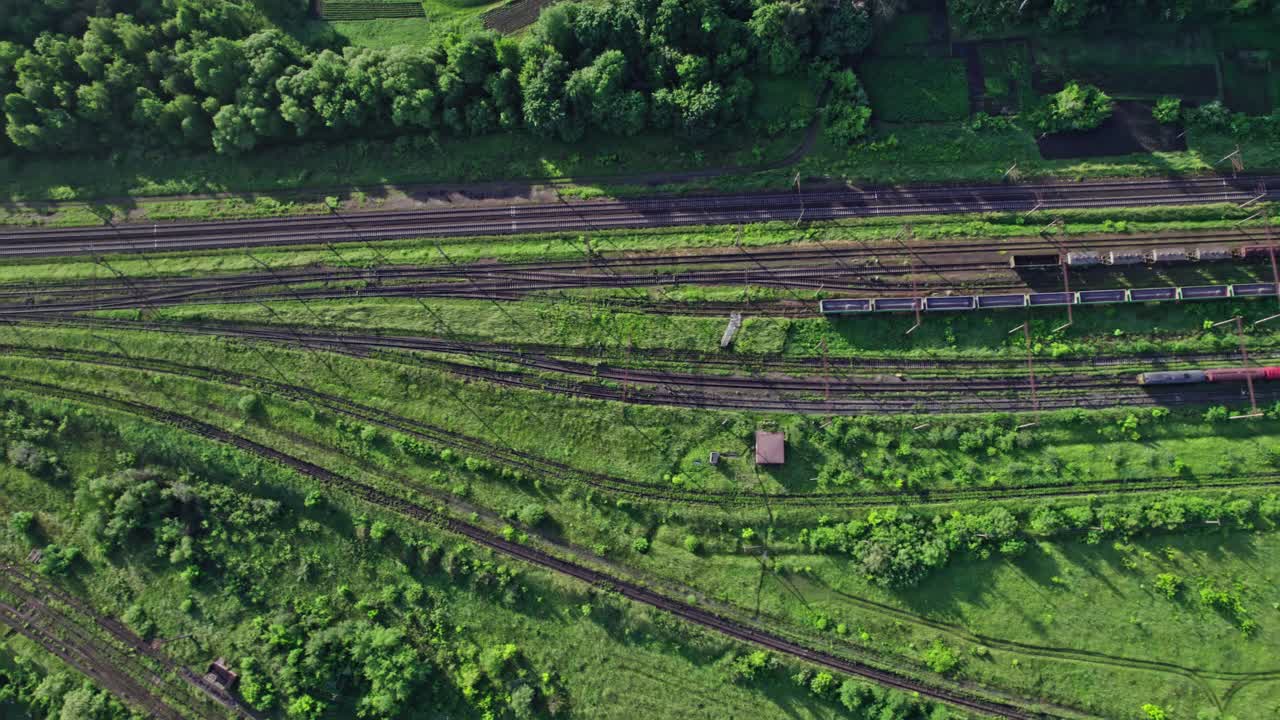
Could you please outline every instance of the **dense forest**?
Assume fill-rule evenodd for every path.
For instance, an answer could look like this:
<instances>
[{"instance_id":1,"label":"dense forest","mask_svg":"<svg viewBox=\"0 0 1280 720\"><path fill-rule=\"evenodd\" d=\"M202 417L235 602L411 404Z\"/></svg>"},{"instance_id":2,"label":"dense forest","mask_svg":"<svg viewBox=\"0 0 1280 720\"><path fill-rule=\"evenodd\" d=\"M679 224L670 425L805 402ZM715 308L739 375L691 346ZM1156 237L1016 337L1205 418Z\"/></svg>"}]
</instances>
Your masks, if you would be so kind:
<instances>
[{"instance_id":1,"label":"dense forest","mask_svg":"<svg viewBox=\"0 0 1280 720\"><path fill-rule=\"evenodd\" d=\"M1046 30L1063 30L1079 28L1093 22L1157 22L1198 23L1233 18L1255 17L1280 11L1280 4L1269 0L1140 0L1123 3L1108 2L1104 0L953 0L947 4L950 13L961 24L978 30L999 31L1032 24Z\"/></svg>"},{"instance_id":2,"label":"dense forest","mask_svg":"<svg viewBox=\"0 0 1280 720\"><path fill-rule=\"evenodd\" d=\"M25 1L0 2L0 94L5 99L0 150L54 153L109 150L126 144L243 153L259 146L288 140L426 133L468 137L515 129L572 142L592 128L629 136L647 129L674 131L695 141L745 119L755 94L753 78L804 71L833 88L826 120L841 143L861 139L871 113L852 67L871 42L876 19L893 16L905 3L855 0L623 0L606 4L560 3L548 9L532 29L517 39L486 32L454 37L427 48L403 46L385 50L344 46L336 36L304 44L280 28L296 26L306 12L302 3L274 0ZM959 1L948 4L955 21L987 32L1033 25L1066 30L1104 19L1113 8L1097 0L1077 2ZM1142 19L1186 22L1274 13L1280 4L1218 0L1148 0L1125 11Z\"/></svg>"},{"instance_id":3,"label":"dense forest","mask_svg":"<svg viewBox=\"0 0 1280 720\"><path fill-rule=\"evenodd\" d=\"M536 134L574 140L590 126L630 135L646 128L673 129L696 138L744 117L753 95L753 73L787 73L822 58L840 62L864 50L871 37L868 11L856 3L636 0L600 5L561 4L546 12L534 29L519 41L484 32L452 39L432 48L305 48L268 20L291 9L211 0L165 0L111 8L118 14L54 11L48 4L12 9L0 23L0 90L5 96L5 135L14 146L31 152L64 152L111 148L126 139L236 153L281 139L428 131L471 136L524 127Z\"/></svg>"}]
</instances>

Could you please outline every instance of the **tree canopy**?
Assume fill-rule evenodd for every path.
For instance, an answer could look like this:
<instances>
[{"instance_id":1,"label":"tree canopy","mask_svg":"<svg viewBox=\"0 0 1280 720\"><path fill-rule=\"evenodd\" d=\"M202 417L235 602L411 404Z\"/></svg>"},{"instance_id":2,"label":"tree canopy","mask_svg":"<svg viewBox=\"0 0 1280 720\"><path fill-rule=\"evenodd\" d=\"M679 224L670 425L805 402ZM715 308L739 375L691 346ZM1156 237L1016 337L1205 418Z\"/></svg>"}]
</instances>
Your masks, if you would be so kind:
<instances>
[{"instance_id":1,"label":"tree canopy","mask_svg":"<svg viewBox=\"0 0 1280 720\"><path fill-rule=\"evenodd\" d=\"M519 129L572 142L591 129L629 136L651 127L700 139L745 118L755 90L751 77L762 73L785 74L805 69L811 60L847 60L864 50L871 37L871 21L860 3L807 0L623 0L605 5L558 4L548 9L520 41L486 32L451 37L430 48L398 47L391 49L308 47L278 30L269 18L298 11L298 4L281 0L153 0L23 3L0 22L0 85L4 138L12 148L37 153L96 151L131 144L213 150L225 154L245 153L265 144L299 139L389 135L420 132L467 136Z\"/></svg>"}]
</instances>

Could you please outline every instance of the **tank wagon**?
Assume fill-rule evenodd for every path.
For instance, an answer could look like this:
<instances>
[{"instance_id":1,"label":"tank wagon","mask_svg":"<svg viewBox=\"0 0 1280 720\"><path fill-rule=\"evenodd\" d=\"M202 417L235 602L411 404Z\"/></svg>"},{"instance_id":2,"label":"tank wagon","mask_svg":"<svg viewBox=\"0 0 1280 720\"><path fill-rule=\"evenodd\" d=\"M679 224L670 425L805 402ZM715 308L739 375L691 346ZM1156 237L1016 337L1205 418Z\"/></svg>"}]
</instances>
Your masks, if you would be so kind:
<instances>
[{"instance_id":1,"label":"tank wagon","mask_svg":"<svg viewBox=\"0 0 1280 720\"><path fill-rule=\"evenodd\" d=\"M819 306L821 314L832 315L914 311L918 309L929 311L966 311L1018 307L1112 304L1142 302L1211 300L1238 297L1274 297L1277 293L1276 283L1255 282L1224 285L1087 290L1068 292L1021 293L968 296L895 297L821 300Z\"/></svg>"},{"instance_id":2,"label":"tank wagon","mask_svg":"<svg viewBox=\"0 0 1280 720\"><path fill-rule=\"evenodd\" d=\"M1179 248L1119 248L1102 252L1082 250L1068 252L1064 254L1023 254L1010 256L1009 266L1015 269L1046 268L1064 265L1073 268L1088 268L1106 265L1119 266L1145 264L1162 265L1196 261L1205 262L1225 261L1235 259L1254 261L1270 259L1270 247L1262 245L1249 245L1237 247L1217 246L1204 246L1191 249Z\"/></svg>"},{"instance_id":3,"label":"tank wagon","mask_svg":"<svg viewBox=\"0 0 1280 720\"><path fill-rule=\"evenodd\" d=\"M1270 366L1255 368L1236 368L1214 369L1202 371L1196 370L1162 371L1141 373L1137 377L1138 384L1146 385L1195 384L1202 383L1242 382L1247 380L1260 381L1273 381L1280 380L1280 367Z\"/></svg>"}]
</instances>

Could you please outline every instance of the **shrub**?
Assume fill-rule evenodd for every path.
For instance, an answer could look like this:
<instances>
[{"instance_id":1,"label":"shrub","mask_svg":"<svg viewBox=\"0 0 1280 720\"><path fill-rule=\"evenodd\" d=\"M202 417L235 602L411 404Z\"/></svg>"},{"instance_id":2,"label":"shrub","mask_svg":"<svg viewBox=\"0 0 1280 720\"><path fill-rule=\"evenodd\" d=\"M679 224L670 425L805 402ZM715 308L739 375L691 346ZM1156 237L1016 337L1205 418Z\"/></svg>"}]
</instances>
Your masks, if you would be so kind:
<instances>
[{"instance_id":1,"label":"shrub","mask_svg":"<svg viewBox=\"0 0 1280 720\"><path fill-rule=\"evenodd\" d=\"M38 478L49 480L61 476L62 472L58 465L58 458L47 451L29 442L23 441L17 441L10 444L7 449L7 458L10 464Z\"/></svg>"},{"instance_id":2,"label":"shrub","mask_svg":"<svg viewBox=\"0 0 1280 720\"><path fill-rule=\"evenodd\" d=\"M1216 406L1207 410L1203 415L1205 422L1221 422L1227 420L1231 414L1225 406Z\"/></svg>"},{"instance_id":3,"label":"shrub","mask_svg":"<svg viewBox=\"0 0 1280 720\"><path fill-rule=\"evenodd\" d=\"M638 537L633 540L632 547L635 552L643 554L648 552L650 545L649 541L643 537Z\"/></svg>"},{"instance_id":4,"label":"shrub","mask_svg":"<svg viewBox=\"0 0 1280 720\"><path fill-rule=\"evenodd\" d=\"M821 671L814 676L810 683L810 689L816 695L822 696L826 695L836 688L835 679L833 675L826 671Z\"/></svg>"},{"instance_id":5,"label":"shrub","mask_svg":"<svg viewBox=\"0 0 1280 720\"><path fill-rule=\"evenodd\" d=\"M526 525L531 527L539 525L546 519L547 513L545 507L537 503L528 503L519 510L518 515L519 520Z\"/></svg>"},{"instance_id":6,"label":"shrub","mask_svg":"<svg viewBox=\"0 0 1280 720\"><path fill-rule=\"evenodd\" d=\"M1181 587L1183 582L1181 578L1174 574L1170 573L1162 573L1157 576L1155 583L1155 588L1170 599L1175 598Z\"/></svg>"},{"instance_id":7,"label":"shrub","mask_svg":"<svg viewBox=\"0 0 1280 720\"><path fill-rule=\"evenodd\" d=\"M147 615L144 608L141 605L135 604L127 608L121 617L122 621L137 634L143 638L147 638L154 632L155 628L154 622Z\"/></svg>"},{"instance_id":8,"label":"shrub","mask_svg":"<svg viewBox=\"0 0 1280 720\"><path fill-rule=\"evenodd\" d=\"M19 535L24 536L29 536L34 528L35 517L34 513L27 511L16 511L11 515L10 522L10 526L13 531Z\"/></svg>"},{"instance_id":9,"label":"shrub","mask_svg":"<svg viewBox=\"0 0 1280 720\"><path fill-rule=\"evenodd\" d=\"M942 674L954 669L958 663L958 659L954 652L939 640L935 640L922 656L926 664L933 672Z\"/></svg>"},{"instance_id":10,"label":"shrub","mask_svg":"<svg viewBox=\"0 0 1280 720\"><path fill-rule=\"evenodd\" d=\"M1178 122L1181 117L1181 99L1167 96L1159 99L1154 106L1152 112L1153 118L1158 122L1162 124L1172 124Z\"/></svg>"},{"instance_id":11,"label":"shrub","mask_svg":"<svg viewBox=\"0 0 1280 720\"><path fill-rule=\"evenodd\" d=\"M697 554L701 548L701 542L695 535L689 534L684 538L683 545L688 552Z\"/></svg>"},{"instance_id":12,"label":"shrub","mask_svg":"<svg viewBox=\"0 0 1280 720\"><path fill-rule=\"evenodd\" d=\"M823 122L826 134L836 145L850 145L862 139L866 135L872 112L868 104L868 98L857 77L850 69L830 74L831 87L826 104L822 111Z\"/></svg>"},{"instance_id":13,"label":"shrub","mask_svg":"<svg viewBox=\"0 0 1280 720\"><path fill-rule=\"evenodd\" d=\"M43 549L41 559L37 568L44 575L65 575L69 570L71 566L80 556L81 552L77 546L69 546L63 547L56 544L50 544Z\"/></svg>"},{"instance_id":14,"label":"shrub","mask_svg":"<svg viewBox=\"0 0 1280 720\"><path fill-rule=\"evenodd\" d=\"M1150 703L1146 703L1141 706L1141 709L1146 716L1151 720L1166 720L1166 712L1160 707Z\"/></svg>"},{"instance_id":15,"label":"shrub","mask_svg":"<svg viewBox=\"0 0 1280 720\"><path fill-rule=\"evenodd\" d=\"M1114 107L1112 99L1097 87L1072 81L1060 91L1047 97L1045 102L1034 114L1035 125L1043 132L1077 132L1090 130L1099 126L1112 114Z\"/></svg>"},{"instance_id":16,"label":"shrub","mask_svg":"<svg viewBox=\"0 0 1280 720\"><path fill-rule=\"evenodd\" d=\"M257 394L250 393L239 398L237 405L242 415L246 418L252 418L258 416L262 411L262 402Z\"/></svg>"},{"instance_id":17,"label":"shrub","mask_svg":"<svg viewBox=\"0 0 1280 720\"><path fill-rule=\"evenodd\" d=\"M1228 130L1231 125L1231 113L1221 101L1216 100L1187 111L1187 122L1193 129L1205 131L1220 132Z\"/></svg>"},{"instance_id":18,"label":"shrub","mask_svg":"<svg viewBox=\"0 0 1280 720\"><path fill-rule=\"evenodd\" d=\"M286 714L290 720L317 720L324 712L326 705L306 693L293 699L287 707Z\"/></svg>"},{"instance_id":19,"label":"shrub","mask_svg":"<svg viewBox=\"0 0 1280 720\"><path fill-rule=\"evenodd\" d=\"M759 672L773 664L770 656L766 651L758 650L742 656L731 656L729 668L731 680L736 681L753 681Z\"/></svg>"}]
</instances>

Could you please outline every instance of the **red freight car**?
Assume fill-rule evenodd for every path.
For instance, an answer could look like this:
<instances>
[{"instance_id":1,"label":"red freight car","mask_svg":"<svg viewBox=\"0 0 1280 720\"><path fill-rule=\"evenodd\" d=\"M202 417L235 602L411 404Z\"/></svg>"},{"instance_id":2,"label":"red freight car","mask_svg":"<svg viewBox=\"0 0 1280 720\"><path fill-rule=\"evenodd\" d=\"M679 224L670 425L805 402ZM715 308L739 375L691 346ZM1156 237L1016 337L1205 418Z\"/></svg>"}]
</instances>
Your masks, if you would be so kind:
<instances>
[{"instance_id":1,"label":"red freight car","mask_svg":"<svg viewBox=\"0 0 1280 720\"><path fill-rule=\"evenodd\" d=\"M1256 368L1233 368L1213 369L1205 371L1186 370L1142 373L1137 376L1138 383L1144 385L1189 384L1208 382L1243 382L1247 380L1260 381L1280 381L1280 365Z\"/></svg>"},{"instance_id":2,"label":"red freight car","mask_svg":"<svg viewBox=\"0 0 1280 720\"><path fill-rule=\"evenodd\" d=\"M1213 369L1205 372L1207 382L1242 382L1248 379L1259 381L1266 379L1266 368L1228 368L1224 369Z\"/></svg>"}]
</instances>

